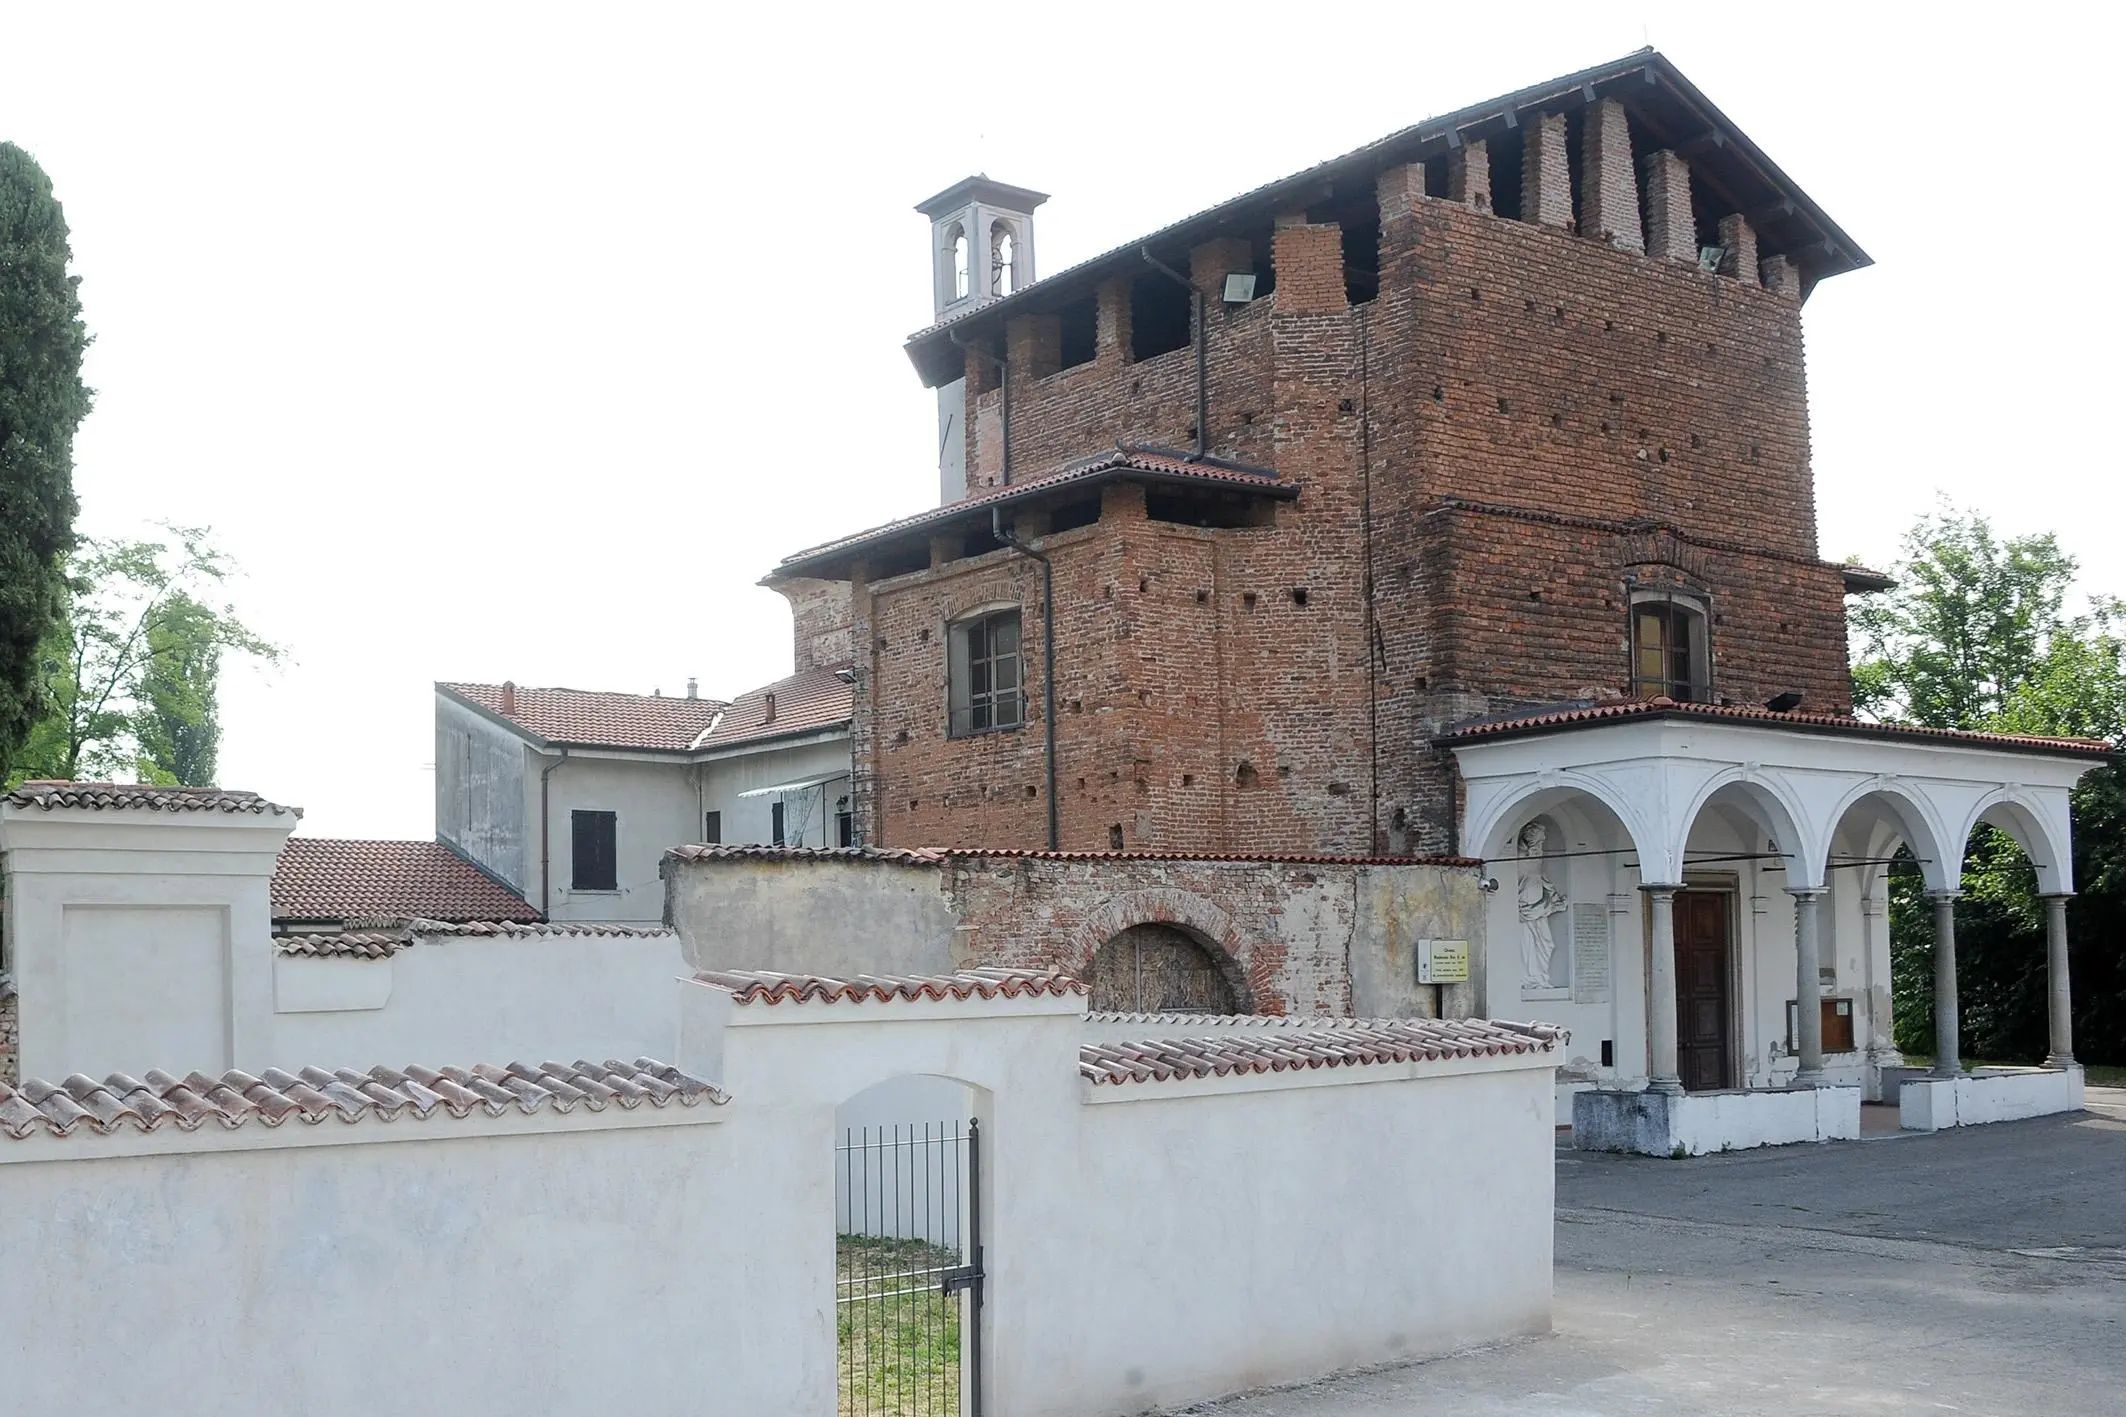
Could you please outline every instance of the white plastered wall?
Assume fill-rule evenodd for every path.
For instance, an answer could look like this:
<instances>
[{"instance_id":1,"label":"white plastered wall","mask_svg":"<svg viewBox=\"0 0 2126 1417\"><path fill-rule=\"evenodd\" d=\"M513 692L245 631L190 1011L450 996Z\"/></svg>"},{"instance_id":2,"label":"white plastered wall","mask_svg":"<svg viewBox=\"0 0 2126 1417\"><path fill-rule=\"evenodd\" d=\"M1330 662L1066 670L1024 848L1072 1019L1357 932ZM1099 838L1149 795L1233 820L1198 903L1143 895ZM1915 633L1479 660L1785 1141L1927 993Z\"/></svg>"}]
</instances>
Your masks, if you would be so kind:
<instances>
[{"instance_id":1,"label":"white plastered wall","mask_svg":"<svg viewBox=\"0 0 2126 1417\"><path fill-rule=\"evenodd\" d=\"M74 1073L219 1070L262 1065L273 1049L269 882L281 845L298 820L292 809L240 812L0 806L0 847L6 867L5 934L19 998L20 1076L57 1080Z\"/></svg>"},{"instance_id":2,"label":"white plastered wall","mask_svg":"<svg viewBox=\"0 0 2126 1417\"><path fill-rule=\"evenodd\" d=\"M670 1058L674 1044L673 982L688 973L676 934L605 936L547 935L469 936L440 933L418 935L408 947L386 958L277 956L272 964L277 1022L274 1063L281 1068L398 1066L440 1058L535 1063Z\"/></svg>"},{"instance_id":3,"label":"white plastered wall","mask_svg":"<svg viewBox=\"0 0 2126 1417\"><path fill-rule=\"evenodd\" d=\"M816 787L783 795L786 846L836 846L836 800L850 794L851 753L846 735L824 741L786 747L765 746L757 751L704 762L700 768L704 811L720 811L724 844L765 844L773 841L772 818L777 795L744 797L739 794L780 784L829 777L837 777ZM684 840L701 840L698 834Z\"/></svg>"}]
</instances>

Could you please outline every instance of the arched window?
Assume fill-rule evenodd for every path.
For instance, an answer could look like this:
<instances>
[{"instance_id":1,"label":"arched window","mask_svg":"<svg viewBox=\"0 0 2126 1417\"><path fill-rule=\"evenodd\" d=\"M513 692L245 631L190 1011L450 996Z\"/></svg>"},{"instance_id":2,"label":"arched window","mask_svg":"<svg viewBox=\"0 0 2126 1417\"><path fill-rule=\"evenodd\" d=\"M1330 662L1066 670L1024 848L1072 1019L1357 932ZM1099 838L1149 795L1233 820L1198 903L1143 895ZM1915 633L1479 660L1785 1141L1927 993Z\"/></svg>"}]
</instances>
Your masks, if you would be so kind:
<instances>
[{"instance_id":1,"label":"arched window","mask_svg":"<svg viewBox=\"0 0 2126 1417\"><path fill-rule=\"evenodd\" d=\"M1664 696L1679 702L1706 702L1712 699L1708 621L1703 602L1670 591L1635 593L1631 606L1631 693L1640 699Z\"/></svg>"},{"instance_id":2,"label":"arched window","mask_svg":"<svg viewBox=\"0 0 2126 1417\"><path fill-rule=\"evenodd\" d=\"M1011 294L1016 287L1015 242L1010 226L1000 220L993 225L991 236L991 262L992 270L991 293L999 297Z\"/></svg>"},{"instance_id":3,"label":"arched window","mask_svg":"<svg viewBox=\"0 0 2126 1417\"><path fill-rule=\"evenodd\" d=\"M970 288L969 243L964 229L956 223L949 230L948 250L951 263L953 300L966 299Z\"/></svg>"}]
</instances>

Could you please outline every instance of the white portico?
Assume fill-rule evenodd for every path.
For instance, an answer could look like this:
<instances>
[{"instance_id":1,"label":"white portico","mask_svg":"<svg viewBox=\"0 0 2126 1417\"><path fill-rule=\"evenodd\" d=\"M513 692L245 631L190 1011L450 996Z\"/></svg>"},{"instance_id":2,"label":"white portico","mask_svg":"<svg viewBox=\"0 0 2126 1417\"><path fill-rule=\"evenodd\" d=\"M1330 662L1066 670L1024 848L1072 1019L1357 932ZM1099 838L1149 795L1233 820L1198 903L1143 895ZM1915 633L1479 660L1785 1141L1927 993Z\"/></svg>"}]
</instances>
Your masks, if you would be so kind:
<instances>
[{"instance_id":1,"label":"white portico","mask_svg":"<svg viewBox=\"0 0 2126 1417\"><path fill-rule=\"evenodd\" d=\"M1575 1090L1575 1127L1603 1143L1668 1153L1857 1134L1860 1093L1897 1102L1903 1062L1892 1039L1887 873L1898 846L1909 846L1936 907L1936 1079L1945 1087L1905 1094L1906 1124L1936 1126L1998 1113L2002 1104L1961 1102L1975 1083L1958 1066L1954 916L1966 840L1981 822L2006 830L2028 853L2049 912L2050 1076L1983 1087L2080 1105L2071 1042L2065 903L2072 890L2069 789L2108 752L2104 743L1916 729L1828 716L1652 700L1569 707L1462 727L1445 735L1465 783L1462 850L1485 858L1492 879L1486 1013L1563 1024L1573 1037L1561 1083ZM1794 1098L1791 1089L1836 1089L1822 1098Z\"/></svg>"}]
</instances>

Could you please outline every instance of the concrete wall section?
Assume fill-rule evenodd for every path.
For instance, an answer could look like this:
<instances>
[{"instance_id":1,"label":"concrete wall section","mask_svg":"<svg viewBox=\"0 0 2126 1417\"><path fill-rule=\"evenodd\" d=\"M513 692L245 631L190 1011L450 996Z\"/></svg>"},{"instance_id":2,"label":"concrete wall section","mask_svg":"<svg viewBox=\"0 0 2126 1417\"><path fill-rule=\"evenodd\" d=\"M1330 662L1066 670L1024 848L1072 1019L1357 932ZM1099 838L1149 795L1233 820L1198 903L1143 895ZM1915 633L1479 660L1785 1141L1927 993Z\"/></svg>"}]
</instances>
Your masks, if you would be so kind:
<instances>
[{"instance_id":1,"label":"concrete wall section","mask_svg":"<svg viewBox=\"0 0 2126 1417\"><path fill-rule=\"evenodd\" d=\"M1415 949L1423 939L1466 939L1481 971L1484 900L1474 866L1379 862L1213 861L1127 856L1076 858L938 853L910 858L883 854L835 859L741 855L675 856L666 862L669 919L687 942L688 958L698 968L763 969L842 976L857 973L929 973L976 964L1062 970L1090 982L1099 948L1136 925L1168 925L1186 934L1237 987L1241 1010L1281 1014L1388 1017L1477 1014L1482 994L1481 973L1466 985L1417 984Z\"/></svg>"},{"instance_id":2,"label":"concrete wall section","mask_svg":"<svg viewBox=\"0 0 2126 1417\"><path fill-rule=\"evenodd\" d=\"M1922 1078L1904 1082L1898 1092L1902 1128L1930 1132L1950 1127L2018 1120L2080 1110L2084 1102L2084 1072L2078 1067L2059 1070L2044 1069L1982 1070L1971 1076L1952 1079Z\"/></svg>"}]
</instances>

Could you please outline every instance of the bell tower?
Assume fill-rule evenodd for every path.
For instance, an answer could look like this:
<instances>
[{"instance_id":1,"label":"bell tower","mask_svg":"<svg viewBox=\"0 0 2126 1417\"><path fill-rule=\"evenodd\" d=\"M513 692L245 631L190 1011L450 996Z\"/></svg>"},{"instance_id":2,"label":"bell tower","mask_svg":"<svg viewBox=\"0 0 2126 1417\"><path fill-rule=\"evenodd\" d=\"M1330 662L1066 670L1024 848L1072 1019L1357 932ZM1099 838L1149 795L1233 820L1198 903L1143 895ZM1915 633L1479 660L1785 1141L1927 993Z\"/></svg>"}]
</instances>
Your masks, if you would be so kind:
<instances>
[{"instance_id":1,"label":"bell tower","mask_svg":"<svg viewBox=\"0 0 2126 1417\"><path fill-rule=\"evenodd\" d=\"M998 182L980 174L964 179L916 206L916 210L930 219L935 320L943 321L989 300L1010 294L1036 280L1033 212L1048 195ZM938 387L940 505L956 502L966 497L965 440L965 387L963 378Z\"/></svg>"}]
</instances>

